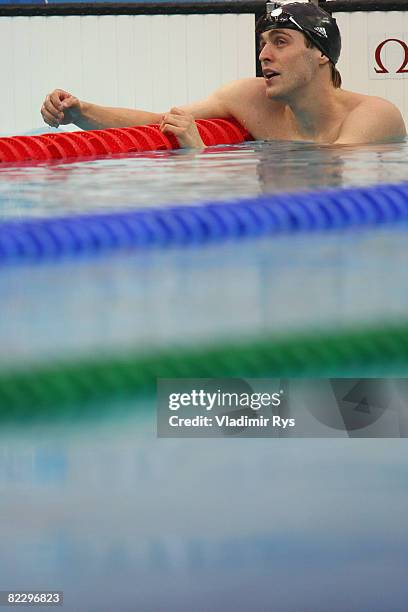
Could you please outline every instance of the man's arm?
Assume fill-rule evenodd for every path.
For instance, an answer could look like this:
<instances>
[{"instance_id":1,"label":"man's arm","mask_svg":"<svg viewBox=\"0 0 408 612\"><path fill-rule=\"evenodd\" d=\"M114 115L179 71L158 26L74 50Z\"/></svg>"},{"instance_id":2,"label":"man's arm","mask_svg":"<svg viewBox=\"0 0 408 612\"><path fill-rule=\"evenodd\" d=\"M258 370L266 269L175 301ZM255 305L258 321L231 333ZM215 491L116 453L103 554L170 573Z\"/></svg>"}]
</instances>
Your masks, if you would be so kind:
<instances>
[{"instance_id":1,"label":"man's arm","mask_svg":"<svg viewBox=\"0 0 408 612\"><path fill-rule=\"evenodd\" d=\"M41 113L45 122L53 127L57 127L60 125L72 123L85 130L98 129L104 129L112 127L125 127L157 123L162 123L163 113L155 113L142 110L106 107L83 101L64 90L57 89L46 96L41 109ZM203 100L179 107L195 119L202 118L226 118L230 116L223 99L224 86Z\"/></svg>"},{"instance_id":2,"label":"man's arm","mask_svg":"<svg viewBox=\"0 0 408 612\"><path fill-rule=\"evenodd\" d=\"M370 98L360 104L351 112L342 125L338 138L334 144L361 144L387 142L401 140L407 135L405 124L400 112L393 104L380 98Z\"/></svg>"},{"instance_id":3,"label":"man's arm","mask_svg":"<svg viewBox=\"0 0 408 612\"><path fill-rule=\"evenodd\" d=\"M46 96L41 108L41 112L44 122L53 127L72 123L85 130L98 129L103 129L113 127L125 127L150 123L157 123L161 121L162 114L157 113L153 113L131 109L105 107L80 100L72 94L61 89L57 89Z\"/></svg>"}]
</instances>

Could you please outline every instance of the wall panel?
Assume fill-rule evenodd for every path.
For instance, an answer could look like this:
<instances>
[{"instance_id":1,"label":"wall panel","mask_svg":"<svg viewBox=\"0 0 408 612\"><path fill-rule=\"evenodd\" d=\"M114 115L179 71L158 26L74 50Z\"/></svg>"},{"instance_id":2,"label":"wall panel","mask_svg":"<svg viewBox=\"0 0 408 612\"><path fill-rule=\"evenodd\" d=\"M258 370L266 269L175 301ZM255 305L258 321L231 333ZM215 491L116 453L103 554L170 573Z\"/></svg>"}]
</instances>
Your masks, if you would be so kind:
<instances>
[{"instance_id":1,"label":"wall panel","mask_svg":"<svg viewBox=\"0 0 408 612\"><path fill-rule=\"evenodd\" d=\"M21 133L40 127L43 123L39 111L46 93L57 87L65 89L83 99L111 106L128 106L161 112L171 107L202 98L226 81L255 74L255 61L253 32L254 16L250 14L211 14L207 15L132 15L0 17L0 53L9 60L0 64L0 80L5 91L0 101L0 134Z\"/></svg>"}]
</instances>

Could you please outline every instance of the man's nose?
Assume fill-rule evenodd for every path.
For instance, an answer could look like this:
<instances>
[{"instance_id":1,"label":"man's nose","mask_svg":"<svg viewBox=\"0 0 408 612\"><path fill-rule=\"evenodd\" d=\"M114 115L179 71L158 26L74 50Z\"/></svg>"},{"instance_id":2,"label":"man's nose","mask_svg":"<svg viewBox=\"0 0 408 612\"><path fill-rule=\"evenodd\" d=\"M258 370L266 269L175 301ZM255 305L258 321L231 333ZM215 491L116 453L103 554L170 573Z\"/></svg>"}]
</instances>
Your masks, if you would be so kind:
<instances>
[{"instance_id":1,"label":"man's nose","mask_svg":"<svg viewBox=\"0 0 408 612\"><path fill-rule=\"evenodd\" d=\"M272 46L270 43L266 43L261 50L259 54L259 61L266 60L264 59L272 60L273 58Z\"/></svg>"}]
</instances>

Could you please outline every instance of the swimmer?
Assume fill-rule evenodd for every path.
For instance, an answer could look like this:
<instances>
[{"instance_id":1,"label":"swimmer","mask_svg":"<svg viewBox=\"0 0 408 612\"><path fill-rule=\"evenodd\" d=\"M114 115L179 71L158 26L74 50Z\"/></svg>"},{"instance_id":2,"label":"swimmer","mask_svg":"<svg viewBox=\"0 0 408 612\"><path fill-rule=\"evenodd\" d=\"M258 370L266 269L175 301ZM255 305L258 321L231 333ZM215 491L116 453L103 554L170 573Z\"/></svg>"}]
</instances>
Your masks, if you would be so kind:
<instances>
[{"instance_id":1,"label":"swimmer","mask_svg":"<svg viewBox=\"0 0 408 612\"><path fill-rule=\"evenodd\" d=\"M325 144L363 144L402 140L406 135L406 128L400 112L392 103L381 98L347 91L341 88L341 77L335 66L339 58L341 46L340 33L335 19L313 2L306 1L288 2L268 2L265 15L256 24L260 47L259 55L263 76L237 80L220 87L205 99L177 108L173 108L164 114L131 109L105 107L80 100L69 92L57 88L47 96L40 111L44 120L50 126L73 123L84 130L124 127L154 123L159 124L163 133L174 133L182 147L199 148L204 147L194 119L233 118L243 125L255 139L303 141Z\"/></svg>"}]
</instances>

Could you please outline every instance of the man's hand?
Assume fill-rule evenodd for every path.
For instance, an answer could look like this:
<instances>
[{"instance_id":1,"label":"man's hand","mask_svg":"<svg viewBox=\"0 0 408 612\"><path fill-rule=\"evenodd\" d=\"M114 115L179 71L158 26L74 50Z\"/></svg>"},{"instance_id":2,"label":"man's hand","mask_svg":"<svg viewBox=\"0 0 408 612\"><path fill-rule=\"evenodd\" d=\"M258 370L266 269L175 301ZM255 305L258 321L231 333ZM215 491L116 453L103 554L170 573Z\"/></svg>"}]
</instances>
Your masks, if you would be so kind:
<instances>
[{"instance_id":1,"label":"man's hand","mask_svg":"<svg viewBox=\"0 0 408 612\"><path fill-rule=\"evenodd\" d=\"M164 114L160 125L160 129L164 134L171 133L176 136L182 148L204 148L205 146L201 138L193 116L180 108L172 107L168 113Z\"/></svg>"},{"instance_id":2,"label":"man's hand","mask_svg":"<svg viewBox=\"0 0 408 612\"><path fill-rule=\"evenodd\" d=\"M58 126L75 122L80 117L81 111L81 104L80 100L68 92L61 89L57 89L47 95L41 108L41 112L44 122L53 127L60 127Z\"/></svg>"}]
</instances>

